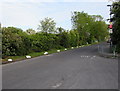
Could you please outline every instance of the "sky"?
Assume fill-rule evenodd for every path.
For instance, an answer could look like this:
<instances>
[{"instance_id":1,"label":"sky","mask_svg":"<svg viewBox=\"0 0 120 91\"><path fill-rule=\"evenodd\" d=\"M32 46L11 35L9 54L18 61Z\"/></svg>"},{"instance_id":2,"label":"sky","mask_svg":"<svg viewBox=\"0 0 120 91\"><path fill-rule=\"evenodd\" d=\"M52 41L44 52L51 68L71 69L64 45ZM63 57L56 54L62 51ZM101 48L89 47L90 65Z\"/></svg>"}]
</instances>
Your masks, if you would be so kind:
<instances>
[{"instance_id":1,"label":"sky","mask_svg":"<svg viewBox=\"0 0 120 91\"><path fill-rule=\"evenodd\" d=\"M52 18L56 23L56 27L63 27L64 29L69 30L72 28L71 20L72 12L77 11L81 12L82 11L89 14L90 15L101 15L105 20L109 18L109 7L107 7L107 4L110 4L111 2L107 0L1 0L0 5L0 21L2 25L2 27L6 27L11 26L23 29L23 30L27 30L27 29L31 28L37 31L38 25L40 22L42 20L47 17Z\"/></svg>"}]
</instances>

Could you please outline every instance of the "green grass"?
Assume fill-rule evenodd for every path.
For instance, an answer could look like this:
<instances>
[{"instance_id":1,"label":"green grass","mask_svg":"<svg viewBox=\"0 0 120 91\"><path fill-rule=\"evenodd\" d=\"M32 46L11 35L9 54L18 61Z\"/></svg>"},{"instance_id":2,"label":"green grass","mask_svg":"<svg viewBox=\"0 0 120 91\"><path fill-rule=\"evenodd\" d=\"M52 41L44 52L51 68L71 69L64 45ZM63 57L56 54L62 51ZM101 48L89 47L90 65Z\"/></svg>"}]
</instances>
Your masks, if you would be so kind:
<instances>
[{"instance_id":1,"label":"green grass","mask_svg":"<svg viewBox=\"0 0 120 91\"><path fill-rule=\"evenodd\" d=\"M29 54L27 54L33 57L35 57L40 56L44 54L44 52L34 52Z\"/></svg>"},{"instance_id":2,"label":"green grass","mask_svg":"<svg viewBox=\"0 0 120 91\"><path fill-rule=\"evenodd\" d=\"M25 59L25 56L8 56L7 58L3 59L2 58L2 62L5 62L9 59L14 59L12 60L17 61Z\"/></svg>"},{"instance_id":3,"label":"green grass","mask_svg":"<svg viewBox=\"0 0 120 91\"><path fill-rule=\"evenodd\" d=\"M3 59L2 60L3 64L5 61L6 63L8 59L13 59L13 61L19 61L27 58L24 56L8 56L7 58ZM45 50L44 52L34 52L26 55L30 55L32 58L44 55ZM57 53L57 50L64 51L65 48L61 48L63 49L52 49L46 52L50 53L48 54ZM68 48L67 47L67 49L68 49Z\"/></svg>"}]
</instances>

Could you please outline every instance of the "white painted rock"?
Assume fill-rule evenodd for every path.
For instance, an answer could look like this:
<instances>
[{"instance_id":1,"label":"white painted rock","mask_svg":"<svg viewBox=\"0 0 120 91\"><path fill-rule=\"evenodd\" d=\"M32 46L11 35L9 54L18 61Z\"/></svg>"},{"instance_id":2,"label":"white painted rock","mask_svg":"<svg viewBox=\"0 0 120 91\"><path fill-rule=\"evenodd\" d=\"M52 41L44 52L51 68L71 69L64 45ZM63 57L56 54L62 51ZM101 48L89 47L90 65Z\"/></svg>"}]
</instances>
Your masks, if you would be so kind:
<instances>
[{"instance_id":1,"label":"white painted rock","mask_svg":"<svg viewBox=\"0 0 120 91\"><path fill-rule=\"evenodd\" d=\"M45 52L44 55L47 55L48 53L49 52Z\"/></svg>"},{"instance_id":2,"label":"white painted rock","mask_svg":"<svg viewBox=\"0 0 120 91\"><path fill-rule=\"evenodd\" d=\"M27 55L26 54L26 58L31 58L31 56Z\"/></svg>"},{"instance_id":3,"label":"white painted rock","mask_svg":"<svg viewBox=\"0 0 120 91\"><path fill-rule=\"evenodd\" d=\"M65 47L65 52L67 50Z\"/></svg>"},{"instance_id":4,"label":"white painted rock","mask_svg":"<svg viewBox=\"0 0 120 91\"><path fill-rule=\"evenodd\" d=\"M10 62L14 61L12 59L8 59L9 63Z\"/></svg>"},{"instance_id":5,"label":"white painted rock","mask_svg":"<svg viewBox=\"0 0 120 91\"><path fill-rule=\"evenodd\" d=\"M71 47L71 49L74 49L74 47Z\"/></svg>"},{"instance_id":6,"label":"white painted rock","mask_svg":"<svg viewBox=\"0 0 120 91\"><path fill-rule=\"evenodd\" d=\"M60 50L57 50L57 52L60 52Z\"/></svg>"}]
</instances>

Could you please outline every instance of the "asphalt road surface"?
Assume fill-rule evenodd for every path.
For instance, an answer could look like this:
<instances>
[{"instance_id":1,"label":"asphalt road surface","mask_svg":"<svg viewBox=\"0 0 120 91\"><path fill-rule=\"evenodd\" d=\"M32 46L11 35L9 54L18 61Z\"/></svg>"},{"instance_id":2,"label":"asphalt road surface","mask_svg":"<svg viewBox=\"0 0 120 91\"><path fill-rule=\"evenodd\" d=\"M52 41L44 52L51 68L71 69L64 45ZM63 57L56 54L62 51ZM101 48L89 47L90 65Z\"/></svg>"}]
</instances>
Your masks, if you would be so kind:
<instances>
[{"instance_id":1,"label":"asphalt road surface","mask_svg":"<svg viewBox=\"0 0 120 91\"><path fill-rule=\"evenodd\" d=\"M117 89L118 87L118 60L116 59L101 57L99 56L98 51L98 45L91 45L93 46L84 47L66 51L58 53L51 54L46 56L42 56L30 59L3 65L2 69L3 75L3 79L2 83L3 89ZM107 45L104 43L100 45Z\"/></svg>"}]
</instances>

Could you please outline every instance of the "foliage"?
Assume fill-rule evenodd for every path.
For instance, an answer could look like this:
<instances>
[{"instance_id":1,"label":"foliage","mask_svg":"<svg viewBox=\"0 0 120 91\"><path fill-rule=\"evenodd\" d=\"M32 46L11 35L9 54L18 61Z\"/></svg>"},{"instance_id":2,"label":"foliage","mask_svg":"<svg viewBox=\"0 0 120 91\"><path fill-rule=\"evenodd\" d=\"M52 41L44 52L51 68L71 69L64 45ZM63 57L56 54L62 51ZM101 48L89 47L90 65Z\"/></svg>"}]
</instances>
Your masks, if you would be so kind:
<instances>
[{"instance_id":1,"label":"foliage","mask_svg":"<svg viewBox=\"0 0 120 91\"><path fill-rule=\"evenodd\" d=\"M47 51L53 49L61 49L65 48L74 47L85 44L90 43L88 44L95 42L96 40L99 41L103 41L107 34L105 21L104 23L101 16L91 16L86 13L82 12L74 12L72 17L73 29L69 31L70 30L65 30L64 28L60 27L56 29L55 27L56 23L50 18L45 18L44 20L40 21L40 24L38 28L42 31L36 33L35 30L31 29L24 31L18 28L12 27L3 27L2 30L2 50L3 54L2 52L3 59L4 58L8 56L19 56L28 54L36 52L40 52ZM56 32L57 31L59 32Z\"/></svg>"},{"instance_id":2,"label":"foliage","mask_svg":"<svg viewBox=\"0 0 120 91\"><path fill-rule=\"evenodd\" d=\"M35 34L36 33L35 30L31 29L27 29L26 32L27 34L32 35L30 34Z\"/></svg>"},{"instance_id":3,"label":"foliage","mask_svg":"<svg viewBox=\"0 0 120 91\"><path fill-rule=\"evenodd\" d=\"M88 43L91 43L97 41L104 41L105 38L108 34L107 30L107 26L103 20L103 18L99 15L88 15L87 13L81 12L74 12L73 11L72 16L73 29L77 30L79 34L80 45Z\"/></svg>"},{"instance_id":4,"label":"foliage","mask_svg":"<svg viewBox=\"0 0 120 91\"><path fill-rule=\"evenodd\" d=\"M79 45L79 35L78 31L74 30L71 30L69 34L70 38L70 46L75 47Z\"/></svg>"},{"instance_id":5,"label":"foliage","mask_svg":"<svg viewBox=\"0 0 120 91\"><path fill-rule=\"evenodd\" d=\"M58 32L59 34L60 32L60 34L65 31L65 29L61 27L59 27L57 28Z\"/></svg>"},{"instance_id":6,"label":"foliage","mask_svg":"<svg viewBox=\"0 0 120 91\"><path fill-rule=\"evenodd\" d=\"M29 46L30 43L27 38L28 37L24 35L27 35L23 32L22 31L21 29L16 28L12 27L8 27L8 28L3 27L2 30L3 37L2 38L2 47L3 57L11 55L11 56L18 55L24 55L28 53L29 51L29 50L30 44Z\"/></svg>"},{"instance_id":7,"label":"foliage","mask_svg":"<svg viewBox=\"0 0 120 91\"><path fill-rule=\"evenodd\" d=\"M65 32L65 31L59 34L60 43L60 46L66 47L64 48L70 47L69 42L69 37L68 32Z\"/></svg>"},{"instance_id":8,"label":"foliage","mask_svg":"<svg viewBox=\"0 0 120 91\"><path fill-rule=\"evenodd\" d=\"M47 34L47 35L43 33L36 33L35 35L31 35L32 45L33 45L32 49L35 51L39 52L40 51L44 51L49 50L56 47L58 45L57 41L58 43L58 39L56 35L54 34Z\"/></svg>"},{"instance_id":9,"label":"foliage","mask_svg":"<svg viewBox=\"0 0 120 91\"><path fill-rule=\"evenodd\" d=\"M54 33L55 31L55 27L56 24L53 19L52 21L52 18L47 18L49 17L45 18L45 19L40 21L40 23L38 29L42 31L40 32L43 32L47 34L50 33Z\"/></svg>"},{"instance_id":10,"label":"foliage","mask_svg":"<svg viewBox=\"0 0 120 91\"><path fill-rule=\"evenodd\" d=\"M111 13L114 14L113 17L112 21L113 19L113 30L112 39L113 45L116 45L117 46L117 50L120 54L120 1L116 2L115 3L114 1L113 6Z\"/></svg>"}]
</instances>

